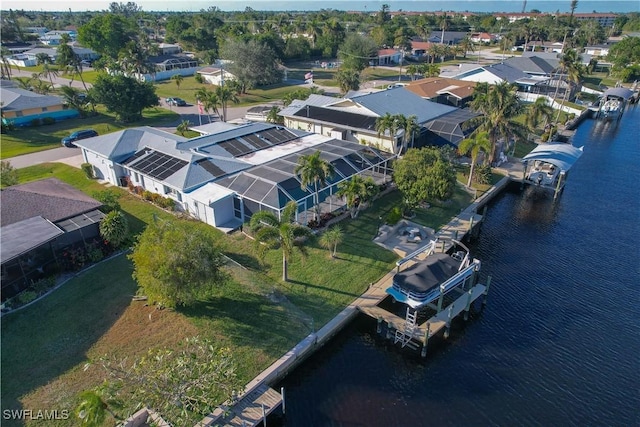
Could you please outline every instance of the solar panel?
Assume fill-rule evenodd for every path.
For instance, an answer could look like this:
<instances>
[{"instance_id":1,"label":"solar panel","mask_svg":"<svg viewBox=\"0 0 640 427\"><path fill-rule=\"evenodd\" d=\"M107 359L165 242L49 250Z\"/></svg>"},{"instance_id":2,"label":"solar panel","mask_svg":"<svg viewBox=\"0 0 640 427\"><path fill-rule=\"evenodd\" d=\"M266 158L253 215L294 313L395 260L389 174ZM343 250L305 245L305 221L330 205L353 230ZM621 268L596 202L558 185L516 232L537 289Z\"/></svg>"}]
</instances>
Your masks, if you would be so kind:
<instances>
[{"instance_id":1,"label":"solar panel","mask_svg":"<svg viewBox=\"0 0 640 427\"><path fill-rule=\"evenodd\" d=\"M240 138L244 141L252 145L257 149L262 149L270 146L272 145L262 139L256 135L252 134L248 135L246 135Z\"/></svg>"},{"instance_id":2,"label":"solar panel","mask_svg":"<svg viewBox=\"0 0 640 427\"><path fill-rule=\"evenodd\" d=\"M132 163L146 154L148 153L144 150L141 150L123 162L124 165L129 165L127 164Z\"/></svg>"},{"instance_id":3,"label":"solar panel","mask_svg":"<svg viewBox=\"0 0 640 427\"><path fill-rule=\"evenodd\" d=\"M196 162L196 163L208 172L215 177L223 176L226 172L220 168L208 159L203 159Z\"/></svg>"},{"instance_id":4,"label":"solar panel","mask_svg":"<svg viewBox=\"0 0 640 427\"><path fill-rule=\"evenodd\" d=\"M233 139L222 142L218 144L220 146L228 152L235 157L241 156L249 153L255 151L255 150L249 148L236 139Z\"/></svg>"},{"instance_id":5,"label":"solar panel","mask_svg":"<svg viewBox=\"0 0 640 427\"><path fill-rule=\"evenodd\" d=\"M139 161L129 165L132 169L156 179L163 180L172 175L188 164L188 162L160 152L153 151Z\"/></svg>"}]
</instances>

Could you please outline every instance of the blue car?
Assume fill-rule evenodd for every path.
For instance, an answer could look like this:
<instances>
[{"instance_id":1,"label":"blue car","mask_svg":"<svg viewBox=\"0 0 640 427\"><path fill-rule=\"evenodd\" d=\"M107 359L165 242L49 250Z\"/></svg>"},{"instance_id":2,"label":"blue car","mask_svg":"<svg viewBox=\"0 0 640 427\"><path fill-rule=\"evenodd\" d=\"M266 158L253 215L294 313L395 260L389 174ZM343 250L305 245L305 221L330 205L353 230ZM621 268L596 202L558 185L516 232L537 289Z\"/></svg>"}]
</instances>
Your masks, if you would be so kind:
<instances>
[{"instance_id":1,"label":"blue car","mask_svg":"<svg viewBox=\"0 0 640 427\"><path fill-rule=\"evenodd\" d=\"M84 129L86 130L81 130L74 132L67 137L63 138L61 142L63 146L70 148L76 148L76 145L73 143L76 141L93 137L98 136L98 134L95 130L89 129Z\"/></svg>"}]
</instances>

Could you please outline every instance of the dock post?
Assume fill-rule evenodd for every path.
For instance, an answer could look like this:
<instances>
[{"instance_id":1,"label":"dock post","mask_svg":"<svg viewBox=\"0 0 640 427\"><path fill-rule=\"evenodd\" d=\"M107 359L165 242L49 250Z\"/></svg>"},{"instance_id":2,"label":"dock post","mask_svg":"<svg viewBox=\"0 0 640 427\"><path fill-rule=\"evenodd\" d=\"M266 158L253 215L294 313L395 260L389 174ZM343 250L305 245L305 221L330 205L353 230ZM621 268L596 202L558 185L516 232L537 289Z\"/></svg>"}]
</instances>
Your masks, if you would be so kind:
<instances>
[{"instance_id":1,"label":"dock post","mask_svg":"<svg viewBox=\"0 0 640 427\"><path fill-rule=\"evenodd\" d=\"M430 323L427 323L426 326L425 336L424 343L423 347L421 351L421 355L424 359L426 357L427 353L427 349L428 341L430 337Z\"/></svg>"},{"instance_id":2,"label":"dock post","mask_svg":"<svg viewBox=\"0 0 640 427\"><path fill-rule=\"evenodd\" d=\"M388 321L387 324L387 330L386 337L387 339L391 339L391 335L392 325L391 321Z\"/></svg>"},{"instance_id":3,"label":"dock post","mask_svg":"<svg viewBox=\"0 0 640 427\"><path fill-rule=\"evenodd\" d=\"M443 297L444 295L441 290L440 295L440 296L438 300L437 311L437 313L440 313L442 311L442 307Z\"/></svg>"},{"instance_id":4,"label":"dock post","mask_svg":"<svg viewBox=\"0 0 640 427\"><path fill-rule=\"evenodd\" d=\"M382 317L378 317L377 320L377 329L376 331L379 335L381 332L381 325L383 320Z\"/></svg>"},{"instance_id":5,"label":"dock post","mask_svg":"<svg viewBox=\"0 0 640 427\"><path fill-rule=\"evenodd\" d=\"M454 233L454 240L458 240L458 230L455 230Z\"/></svg>"},{"instance_id":6,"label":"dock post","mask_svg":"<svg viewBox=\"0 0 640 427\"><path fill-rule=\"evenodd\" d=\"M281 387L282 406L282 412L284 416L286 412L285 392L285 391L284 387Z\"/></svg>"},{"instance_id":7,"label":"dock post","mask_svg":"<svg viewBox=\"0 0 640 427\"><path fill-rule=\"evenodd\" d=\"M554 201L558 196L559 192L561 191L563 186L563 182L564 174L562 173L560 173L554 195Z\"/></svg>"},{"instance_id":8,"label":"dock post","mask_svg":"<svg viewBox=\"0 0 640 427\"><path fill-rule=\"evenodd\" d=\"M486 204L483 208L482 218L481 221L483 221L486 216L487 212L487 206Z\"/></svg>"},{"instance_id":9,"label":"dock post","mask_svg":"<svg viewBox=\"0 0 640 427\"><path fill-rule=\"evenodd\" d=\"M444 240L442 242L442 251L444 254L445 250L446 244Z\"/></svg>"},{"instance_id":10,"label":"dock post","mask_svg":"<svg viewBox=\"0 0 640 427\"><path fill-rule=\"evenodd\" d=\"M487 296L489 289L491 281L491 276L488 276L487 281L486 287L484 292L483 295L482 308L483 306L483 309L486 304Z\"/></svg>"},{"instance_id":11,"label":"dock post","mask_svg":"<svg viewBox=\"0 0 640 427\"><path fill-rule=\"evenodd\" d=\"M474 223L474 219L473 214L470 218L469 225L469 232L471 233L473 229Z\"/></svg>"},{"instance_id":12,"label":"dock post","mask_svg":"<svg viewBox=\"0 0 640 427\"><path fill-rule=\"evenodd\" d=\"M465 309L464 320L467 321L469 317L469 312L472 300L472 296L473 288L470 288L468 292L468 297Z\"/></svg>"},{"instance_id":13,"label":"dock post","mask_svg":"<svg viewBox=\"0 0 640 427\"><path fill-rule=\"evenodd\" d=\"M265 407L264 403L261 404L262 410L263 427L267 427L267 423Z\"/></svg>"},{"instance_id":14,"label":"dock post","mask_svg":"<svg viewBox=\"0 0 640 427\"><path fill-rule=\"evenodd\" d=\"M446 326L444 334L444 338L446 339L449 337L450 333L450 329L452 317L452 314L453 304L449 306L447 319Z\"/></svg>"}]
</instances>

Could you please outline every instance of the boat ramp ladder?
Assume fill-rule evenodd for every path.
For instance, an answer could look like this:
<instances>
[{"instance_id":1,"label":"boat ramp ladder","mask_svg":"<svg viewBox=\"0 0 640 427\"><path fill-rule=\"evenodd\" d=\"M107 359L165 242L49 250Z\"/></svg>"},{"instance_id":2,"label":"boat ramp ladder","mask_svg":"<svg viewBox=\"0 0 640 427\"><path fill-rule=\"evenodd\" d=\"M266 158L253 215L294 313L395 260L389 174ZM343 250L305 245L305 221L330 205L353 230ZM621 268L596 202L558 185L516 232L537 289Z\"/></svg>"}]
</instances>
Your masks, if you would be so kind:
<instances>
[{"instance_id":1,"label":"boat ramp ladder","mask_svg":"<svg viewBox=\"0 0 640 427\"><path fill-rule=\"evenodd\" d=\"M416 336L417 322L417 311L413 311L407 306L404 330L396 330L395 335L394 344L401 343L401 347L403 348L408 345L410 348L417 349L416 344L410 341Z\"/></svg>"}]
</instances>

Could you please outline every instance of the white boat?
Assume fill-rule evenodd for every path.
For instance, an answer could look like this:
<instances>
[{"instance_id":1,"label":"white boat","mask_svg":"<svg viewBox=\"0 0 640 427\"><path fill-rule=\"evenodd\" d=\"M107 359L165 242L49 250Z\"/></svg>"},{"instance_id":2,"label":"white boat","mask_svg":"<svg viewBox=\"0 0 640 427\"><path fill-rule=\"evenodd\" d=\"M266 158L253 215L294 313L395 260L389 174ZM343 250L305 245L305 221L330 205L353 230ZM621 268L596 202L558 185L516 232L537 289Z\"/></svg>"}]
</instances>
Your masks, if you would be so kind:
<instances>
[{"instance_id":1,"label":"white boat","mask_svg":"<svg viewBox=\"0 0 640 427\"><path fill-rule=\"evenodd\" d=\"M463 250L456 251L451 254L443 253L434 253L435 242L433 242L432 247L425 259L414 264L405 270L397 272L394 276L392 286L385 291L397 301L406 304L410 307L417 310L438 299L455 289L466 284L470 280L476 277L476 272L480 270L480 260L471 259L468 248L460 243L456 242Z\"/></svg>"},{"instance_id":2,"label":"white boat","mask_svg":"<svg viewBox=\"0 0 640 427\"><path fill-rule=\"evenodd\" d=\"M624 111L626 104L632 99L634 92L629 89L621 87L612 88L605 91L600 102L600 107L596 117L606 120L616 120L620 119Z\"/></svg>"}]
</instances>

